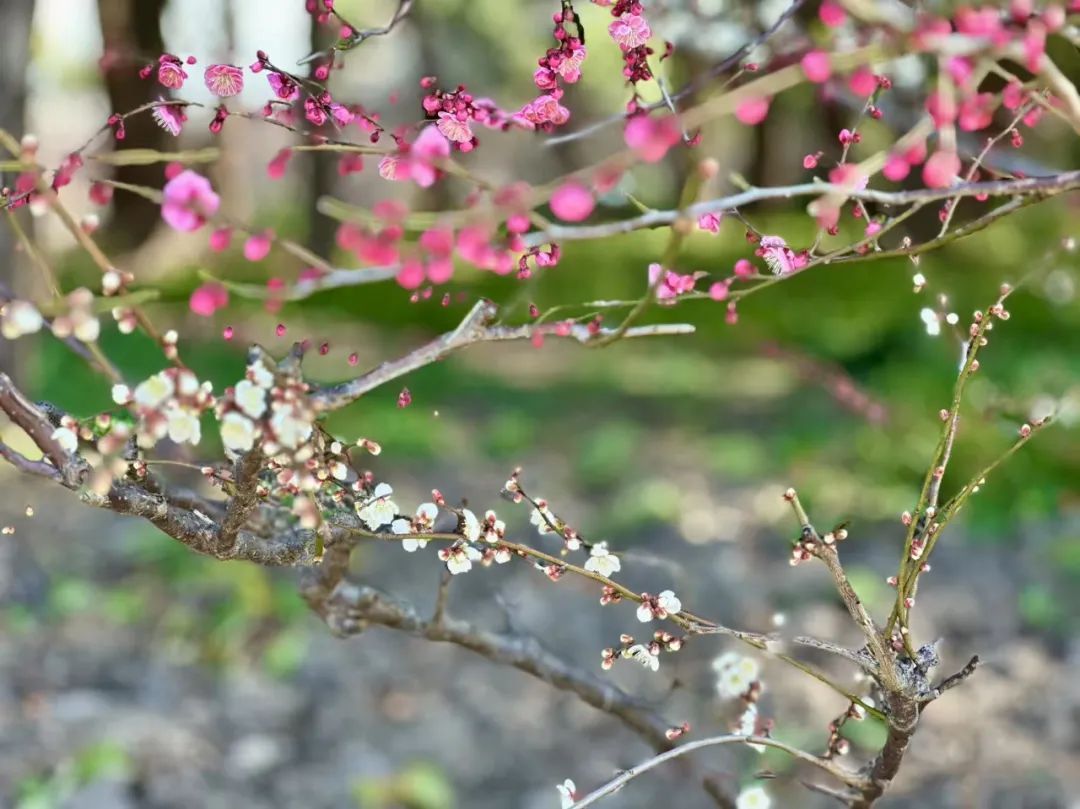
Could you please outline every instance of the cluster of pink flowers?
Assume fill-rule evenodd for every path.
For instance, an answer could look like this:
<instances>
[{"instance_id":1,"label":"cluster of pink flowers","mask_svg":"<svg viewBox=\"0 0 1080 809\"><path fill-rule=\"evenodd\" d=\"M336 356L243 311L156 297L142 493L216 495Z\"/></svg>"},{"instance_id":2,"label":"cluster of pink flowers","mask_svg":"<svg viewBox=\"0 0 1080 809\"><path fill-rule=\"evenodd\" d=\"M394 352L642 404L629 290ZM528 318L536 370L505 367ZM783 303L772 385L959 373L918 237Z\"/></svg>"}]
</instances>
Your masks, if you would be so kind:
<instances>
[{"instance_id":1,"label":"cluster of pink flowers","mask_svg":"<svg viewBox=\"0 0 1080 809\"><path fill-rule=\"evenodd\" d=\"M185 64L192 65L196 63L195 58L190 56L183 60L173 54L163 53L158 58L156 63L151 63L142 68L139 72L140 78L147 79L156 72L156 77L159 84L173 90L181 89L188 76L187 72L183 69Z\"/></svg>"},{"instance_id":2,"label":"cluster of pink flowers","mask_svg":"<svg viewBox=\"0 0 1080 809\"><path fill-rule=\"evenodd\" d=\"M648 268L648 282L650 287L655 287L655 294L658 301L662 303L672 303L680 296L693 291L696 282L700 275L696 273L682 274L664 268L658 263L651 263Z\"/></svg>"},{"instance_id":3,"label":"cluster of pink flowers","mask_svg":"<svg viewBox=\"0 0 1080 809\"><path fill-rule=\"evenodd\" d=\"M569 84L575 83L581 78L581 67L587 54L582 38L581 24L572 6L567 2L561 10L553 15L554 28L553 35L559 45L548 50L539 60L533 79L535 84L543 93L524 106L518 115L535 128L549 132L567 122L571 116L569 110L561 104L563 93L562 82ZM567 29L568 23L578 26L578 35L572 35Z\"/></svg>"},{"instance_id":4,"label":"cluster of pink flowers","mask_svg":"<svg viewBox=\"0 0 1080 809\"><path fill-rule=\"evenodd\" d=\"M624 66L623 73L625 78L632 83L649 80L653 76L647 60L654 51L646 44L652 35L650 26L644 15L644 8L640 0L618 0L612 8L611 13L616 19L608 27L609 34L623 52Z\"/></svg>"},{"instance_id":5,"label":"cluster of pink flowers","mask_svg":"<svg viewBox=\"0 0 1080 809\"><path fill-rule=\"evenodd\" d=\"M436 77L426 77L421 80L421 87L428 92L421 101L426 117L435 121L435 126L452 147L462 152L471 152L479 143L472 129L472 123L495 129L505 129L515 123L514 116L503 111L490 99L474 97L463 84L452 91L445 91L436 87Z\"/></svg>"},{"instance_id":6,"label":"cluster of pink flowers","mask_svg":"<svg viewBox=\"0 0 1080 809\"><path fill-rule=\"evenodd\" d=\"M452 148L450 142L437 126L424 126L420 134L412 144L400 139L398 153L384 156L379 162L379 174L385 179L395 181L412 181L424 189L433 185L442 173L438 164L450 156Z\"/></svg>"},{"instance_id":7,"label":"cluster of pink flowers","mask_svg":"<svg viewBox=\"0 0 1080 809\"><path fill-rule=\"evenodd\" d=\"M810 256L804 251L797 253L788 246L783 238L778 236L763 236L755 253L763 258L771 271L776 275L783 275L790 274L807 266Z\"/></svg>"},{"instance_id":8,"label":"cluster of pink flowers","mask_svg":"<svg viewBox=\"0 0 1080 809\"><path fill-rule=\"evenodd\" d=\"M178 231L189 232L199 229L217 212L220 204L220 198L213 190L208 179L191 170L182 170L169 179L163 189L162 216L166 223Z\"/></svg>"}]
</instances>

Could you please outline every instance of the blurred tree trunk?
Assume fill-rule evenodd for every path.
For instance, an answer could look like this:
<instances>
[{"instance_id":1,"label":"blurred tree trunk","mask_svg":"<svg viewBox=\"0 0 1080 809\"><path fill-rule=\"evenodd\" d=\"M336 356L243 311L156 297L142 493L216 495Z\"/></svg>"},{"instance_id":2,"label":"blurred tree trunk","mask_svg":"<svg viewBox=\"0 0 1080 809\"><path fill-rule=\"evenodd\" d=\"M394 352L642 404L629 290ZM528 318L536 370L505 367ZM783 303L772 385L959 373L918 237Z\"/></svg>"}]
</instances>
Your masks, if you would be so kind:
<instances>
[{"instance_id":1,"label":"blurred tree trunk","mask_svg":"<svg viewBox=\"0 0 1080 809\"><path fill-rule=\"evenodd\" d=\"M0 126L18 140L24 132L26 95L26 70L29 59L29 42L35 0L0 0L0 93ZM5 222L0 224L0 284L14 291L16 257L14 234ZM16 341L0 340L0 367L17 378ZM0 173L0 186L13 186L15 177Z\"/></svg>"},{"instance_id":2,"label":"blurred tree trunk","mask_svg":"<svg viewBox=\"0 0 1080 809\"><path fill-rule=\"evenodd\" d=\"M160 17L167 0L97 0L105 53L113 57L104 77L111 111L120 113L127 112L164 94L164 90L153 78L144 80L138 76L139 66L155 59L165 50L160 25ZM158 223L159 213L155 204L135 194L117 193L114 198L114 223L109 237L123 247L133 247L144 241ZM119 150L145 148L161 150L165 147L165 132L158 127L150 115L140 115L128 120L125 125L126 137L114 145ZM161 185L163 168L159 165L118 167L114 178L123 182L157 187Z\"/></svg>"},{"instance_id":3,"label":"blurred tree trunk","mask_svg":"<svg viewBox=\"0 0 1080 809\"><path fill-rule=\"evenodd\" d=\"M332 193L336 183L336 158L332 153L320 152L310 152L309 156L309 179L306 185L306 196L305 203L308 214L308 248L323 258L329 258L334 246L336 226L333 220L318 213L315 205L320 197ZM309 46L312 53L328 46L330 39L325 29L317 23L315 15L310 16ZM317 63L311 63L311 75L313 76Z\"/></svg>"}]
</instances>

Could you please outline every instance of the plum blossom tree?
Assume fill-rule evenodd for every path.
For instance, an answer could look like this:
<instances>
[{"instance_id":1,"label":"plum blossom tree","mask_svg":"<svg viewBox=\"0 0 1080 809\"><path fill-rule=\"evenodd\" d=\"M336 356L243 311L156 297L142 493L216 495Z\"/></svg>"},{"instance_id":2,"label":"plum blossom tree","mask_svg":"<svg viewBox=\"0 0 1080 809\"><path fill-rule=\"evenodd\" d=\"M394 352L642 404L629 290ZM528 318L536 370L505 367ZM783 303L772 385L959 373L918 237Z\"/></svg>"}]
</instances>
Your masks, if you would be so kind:
<instances>
[{"instance_id":1,"label":"plum blossom tree","mask_svg":"<svg viewBox=\"0 0 1080 809\"><path fill-rule=\"evenodd\" d=\"M937 647L912 636L910 617L940 537L996 469L1047 425L1047 419L1021 424L1012 447L945 500L941 490L959 434L963 397L996 325L1008 320L1009 284L969 319L937 306L922 311L927 330L957 330L962 360L952 396L940 412L940 436L913 506L900 520L894 606L886 616L871 616L847 575L840 553L849 531L816 529L794 489L780 493L795 517L791 564L822 563L864 644L852 650L827 639L736 629L697 613L672 590L640 591L619 581L630 565L604 543L587 539L515 469L498 495L508 506L527 509L539 540L510 536L501 512L452 503L435 487L428 502L397 504L392 484L367 467L382 449L372 438L334 435L325 417L449 354L483 342L571 340L587 350L630 339L678 338L694 325L647 321L655 306L711 300L734 326L742 300L822 266L918 256L987 228L1020 209L1080 189L1080 171L1024 175L993 160L999 146L1022 149L1025 128L1080 134L1080 93L1047 52L1050 39L1077 41L1077 1L916 11L897 0L794 1L774 23L680 89L668 88L657 72L673 49L646 0L593 0L611 19L589 33L572 0L551 1L552 46L537 57L534 97L494 100L421 76L422 103L396 123L373 103L339 98L331 74L371 37L391 36L422 0L402 0L385 25L364 29L345 19L330 0L305 0L307 12L337 35L332 46L301 61L310 71L288 68L260 50L246 67L163 53L134 70L161 99L109 115L96 136L51 168L38 161L36 138L0 131L0 143L21 170L13 186L0 192L0 208L49 295L33 301L3 289L0 329L7 340L47 331L101 374L116 407L84 420L30 398L0 373L0 408L37 446L37 457L0 444L0 455L18 470L65 489L84 504L147 521L197 554L298 569L301 595L334 634L349 637L377 624L429 640L454 643L535 676L610 714L655 747L658 755L587 791L568 779L557 787L563 807L588 807L666 761L715 744L785 751L807 769L804 785L857 809L874 806L896 777L926 708L975 672L978 658L949 676L936 676ZM342 177L365 183L461 184L468 192L460 208L422 212L390 198L362 211L325 198L319 210L339 220L337 246L360 266L343 269L258 223L233 222L222 214L218 192L187 153L154 152L144 159L165 164L167 181L158 189L95 174L91 195L105 205L116 191L156 202L165 226L204 239L210 252L221 252L239 235L248 262L282 250L303 267L294 281L252 286L212 277L191 293L190 310L203 318L229 306L231 296L263 299L269 308L354 284L396 283L415 300L449 290L464 266L503 277L506 288L555 266L575 242L666 228L666 248L637 268L640 294L628 300L574 301L515 320L489 299L476 300L456 328L405 354L332 385L308 380L303 358L316 347L302 339L283 357L253 345L235 384L217 393L185 364L177 331L157 328L143 307L158 292L132 269L117 266L68 207L69 186L108 136L123 138L128 122L151 117L172 137L188 126L187 111L204 106L183 96L188 82L201 80L215 97L209 133L263 124L294 132L298 143L274 157L267 172L279 177L296 150L336 155ZM529 564L553 583L569 575L592 581L601 605L633 604L637 615L615 645L596 644L602 670L628 660L656 672L686 645L730 637L748 653L724 652L714 662L718 695L740 704L739 721L720 735L700 735L699 721L670 721L609 682L515 635L481 630L446 613L446 591L453 577L513 563ZM704 151L702 133L723 117L752 128L768 118L773 99L802 85L854 109L850 124L802 161L807 181L782 187L749 186L739 177L721 178L718 161ZM777 740L760 706L762 655L794 667L827 684L844 704L816 753ZM540 156L549 146L619 132L601 159L542 185L484 178L484 146L513 130L532 132ZM354 548L371 541L432 554L445 569L433 617L346 574ZM25 207L56 217L100 271L100 287L65 290L20 221ZM667 209L602 206L639 162L656 163L674 154L692 163L676 206ZM161 350L163 368L144 380L127 380L97 342L109 315L121 333L144 332ZM215 495L186 491L158 472L153 458L173 444L201 445L211 422L224 450L199 467ZM746 236L745 255L728 271L684 266L682 244L693 230L714 234L733 225ZM912 123L890 121L891 65L913 52L932 70ZM627 86L625 111L586 124L566 88L591 81ZM761 202L802 199L815 237L762 232L752 224ZM869 717L885 723L888 738L872 760L850 763L842 726ZM770 806L769 787L755 782L737 791L709 776L698 779L719 806L756 809ZM803 650L825 652L864 675L865 689L852 692L799 657ZM938 234L918 241L907 228L916 213L937 208ZM620 55L621 74L591 70L589 53L602 48ZM245 85L261 85L266 101L260 109L242 109L235 100ZM870 129L890 137L885 149L863 149L863 134ZM960 133L975 133L983 145L971 151ZM646 101L649 83L658 84L661 100ZM376 160L377 176L364 175L365 157ZM919 272L913 280L917 294L929 284Z\"/></svg>"}]
</instances>

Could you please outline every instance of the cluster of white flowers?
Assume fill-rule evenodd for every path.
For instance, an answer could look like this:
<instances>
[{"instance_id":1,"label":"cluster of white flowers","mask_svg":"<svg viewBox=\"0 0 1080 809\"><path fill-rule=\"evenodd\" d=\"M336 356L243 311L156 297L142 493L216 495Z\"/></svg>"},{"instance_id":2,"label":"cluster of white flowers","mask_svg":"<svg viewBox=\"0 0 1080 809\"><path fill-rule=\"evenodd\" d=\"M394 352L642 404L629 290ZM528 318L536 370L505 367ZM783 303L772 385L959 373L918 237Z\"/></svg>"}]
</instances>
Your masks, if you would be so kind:
<instances>
[{"instance_id":1,"label":"cluster of white flowers","mask_svg":"<svg viewBox=\"0 0 1080 809\"><path fill-rule=\"evenodd\" d=\"M471 571L473 562L483 561L484 554L469 543L463 541L459 541L447 548L440 549L438 554L440 559L445 562L448 570L453 576Z\"/></svg>"},{"instance_id":2,"label":"cluster of white flowers","mask_svg":"<svg viewBox=\"0 0 1080 809\"><path fill-rule=\"evenodd\" d=\"M637 610L637 619L644 623L651 622L654 618L662 620L681 611L683 605L672 590L664 590L656 596L650 596L647 592L641 595L642 601Z\"/></svg>"},{"instance_id":3,"label":"cluster of white flowers","mask_svg":"<svg viewBox=\"0 0 1080 809\"><path fill-rule=\"evenodd\" d=\"M282 460L290 458L297 463L303 463L313 456L315 450L308 443L314 431L314 412L307 398L307 384L301 379L275 375L259 358L249 364L245 378L228 391L219 406L220 431L224 446L234 452L248 452L260 438L267 456L285 456ZM341 469L340 473L344 478L345 470Z\"/></svg>"},{"instance_id":4,"label":"cluster of white flowers","mask_svg":"<svg viewBox=\"0 0 1080 809\"><path fill-rule=\"evenodd\" d=\"M58 338L63 339L72 335L77 339L84 342L91 342L96 340L100 333L100 323L93 311L94 295L92 291L83 287L73 291L66 296L67 312L54 318L52 325L53 332Z\"/></svg>"},{"instance_id":5,"label":"cluster of white flowers","mask_svg":"<svg viewBox=\"0 0 1080 809\"><path fill-rule=\"evenodd\" d=\"M557 517L550 511L545 500L541 499L536 499L536 506L530 515L530 522L537 530L540 535L555 533L556 529L551 526L557 525Z\"/></svg>"},{"instance_id":6,"label":"cluster of white flowers","mask_svg":"<svg viewBox=\"0 0 1080 809\"><path fill-rule=\"evenodd\" d=\"M413 519L400 518L394 519L391 523L391 531L396 534L412 534L430 532L438 515L438 505L428 502L420 504ZM401 541L404 550L411 553L426 547L427 539L409 537Z\"/></svg>"},{"instance_id":7,"label":"cluster of white flowers","mask_svg":"<svg viewBox=\"0 0 1080 809\"><path fill-rule=\"evenodd\" d=\"M587 570L608 577L621 570L621 563L618 557L608 551L606 542L600 542L593 545L590 550L590 556L583 567Z\"/></svg>"},{"instance_id":8,"label":"cluster of white flowers","mask_svg":"<svg viewBox=\"0 0 1080 809\"><path fill-rule=\"evenodd\" d=\"M152 447L166 436L174 442L197 445L201 438L200 415L215 404L210 381L200 383L194 373L185 368L167 368L143 381L132 391L126 384L113 385L112 396L116 404L129 406L138 419L136 434L139 445L144 448Z\"/></svg>"},{"instance_id":9,"label":"cluster of white flowers","mask_svg":"<svg viewBox=\"0 0 1080 809\"><path fill-rule=\"evenodd\" d=\"M38 332L44 324L44 319L36 307L30 302L23 300L10 300L0 308L0 333L5 339L13 340L25 335Z\"/></svg>"},{"instance_id":10,"label":"cluster of white flowers","mask_svg":"<svg viewBox=\"0 0 1080 809\"><path fill-rule=\"evenodd\" d=\"M759 664L753 659L734 652L726 652L715 659L711 665L717 676L717 690L720 697L726 699L740 697L746 694L754 683L758 681L760 670Z\"/></svg>"},{"instance_id":11,"label":"cluster of white flowers","mask_svg":"<svg viewBox=\"0 0 1080 809\"><path fill-rule=\"evenodd\" d=\"M393 493L392 487L386 483L379 483L368 498L364 500L358 499L355 504L357 514L370 531L377 531L380 527L393 523L398 514L398 507L390 498ZM395 533L407 533L404 531L395 531Z\"/></svg>"},{"instance_id":12,"label":"cluster of white flowers","mask_svg":"<svg viewBox=\"0 0 1080 809\"><path fill-rule=\"evenodd\" d=\"M736 809L769 809L771 805L771 800L765 788L758 786L744 788L736 798Z\"/></svg>"}]
</instances>

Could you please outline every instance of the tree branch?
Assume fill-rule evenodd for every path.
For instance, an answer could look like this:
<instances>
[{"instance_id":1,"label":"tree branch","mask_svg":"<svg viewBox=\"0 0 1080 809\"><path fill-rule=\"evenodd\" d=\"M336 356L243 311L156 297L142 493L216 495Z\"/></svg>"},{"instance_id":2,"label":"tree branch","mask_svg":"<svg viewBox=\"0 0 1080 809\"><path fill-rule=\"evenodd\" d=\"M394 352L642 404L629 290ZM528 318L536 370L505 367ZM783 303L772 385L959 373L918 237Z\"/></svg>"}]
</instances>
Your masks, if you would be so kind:
<instances>
[{"instance_id":1,"label":"tree branch","mask_svg":"<svg viewBox=\"0 0 1080 809\"><path fill-rule=\"evenodd\" d=\"M354 379L315 390L309 399L317 410L325 412L342 408L374 389L415 370L438 361L459 349L479 343L527 340L538 333L573 339L585 345L601 340L615 332L610 329L590 330L586 325L572 324L557 332L550 326L542 328L536 325L509 326L491 325L498 311L496 305L486 300L477 303L455 330L446 333L396 360L385 362L368 372ZM686 324L658 324L628 330L623 336L628 338L650 336L693 334L694 327Z\"/></svg>"},{"instance_id":2,"label":"tree branch","mask_svg":"<svg viewBox=\"0 0 1080 809\"><path fill-rule=\"evenodd\" d=\"M865 782L859 775L843 768L830 760L824 759L782 742L767 737L742 735L723 735L689 742L630 768L573 804L569 809L583 809L614 793L636 777L670 760L706 747L731 744L757 744L781 750L832 775L844 783L856 787L863 787Z\"/></svg>"}]
</instances>

